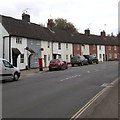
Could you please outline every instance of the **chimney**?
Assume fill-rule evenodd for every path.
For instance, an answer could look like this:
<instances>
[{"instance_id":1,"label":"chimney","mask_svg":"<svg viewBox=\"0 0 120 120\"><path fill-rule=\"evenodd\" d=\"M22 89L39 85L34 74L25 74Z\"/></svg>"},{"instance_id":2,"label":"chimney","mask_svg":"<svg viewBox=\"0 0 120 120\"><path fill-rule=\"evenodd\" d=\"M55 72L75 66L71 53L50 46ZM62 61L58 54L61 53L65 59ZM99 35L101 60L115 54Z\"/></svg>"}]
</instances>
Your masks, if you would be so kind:
<instances>
[{"instance_id":1,"label":"chimney","mask_svg":"<svg viewBox=\"0 0 120 120\"><path fill-rule=\"evenodd\" d=\"M30 15L29 14L23 13L22 16L22 20L28 22L30 22Z\"/></svg>"},{"instance_id":2,"label":"chimney","mask_svg":"<svg viewBox=\"0 0 120 120\"><path fill-rule=\"evenodd\" d=\"M106 36L106 34L104 30L101 32L101 36L104 37Z\"/></svg>"},{"instance_id":3,"label":"chimney","mask_svg":"<svg viewBox=\"0 0 120 120\"><path fill-rule=\"evenodd\" d=\"M88 36L90 35L90 30L88 29L85 30L85 35L89 35Z\"/></svg>"},{"instance_id":4,"label":"chimney","mask_svg":"<svg viewBox=\"0 0 120 120\"><path fill-rule=\"evenodd\" d=\"M53 30L54 24L53 19L48 19L48 21L47 25L48 29L49 29Z\"/></svg>"}]
</instances>

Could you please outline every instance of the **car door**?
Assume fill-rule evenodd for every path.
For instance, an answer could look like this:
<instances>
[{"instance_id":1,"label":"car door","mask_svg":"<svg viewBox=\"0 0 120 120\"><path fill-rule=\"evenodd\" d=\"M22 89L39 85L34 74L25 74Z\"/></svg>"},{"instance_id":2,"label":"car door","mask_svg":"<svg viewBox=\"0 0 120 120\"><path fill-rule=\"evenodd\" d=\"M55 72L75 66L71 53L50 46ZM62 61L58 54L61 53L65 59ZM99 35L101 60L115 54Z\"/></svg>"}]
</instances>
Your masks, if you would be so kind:
<instances>
[{"instance_id":1,"label":"car door","mask_svg":"<svg viewBox=\"0 0 120 120\"><path fill-rule=\"evenodd\" d=\"M3 80L7 80L10 79L10 81L13 77L13 67L8 61L4 60L2 60L3 64L2 71L2 78Z\"/></svg>"}]
</instances>

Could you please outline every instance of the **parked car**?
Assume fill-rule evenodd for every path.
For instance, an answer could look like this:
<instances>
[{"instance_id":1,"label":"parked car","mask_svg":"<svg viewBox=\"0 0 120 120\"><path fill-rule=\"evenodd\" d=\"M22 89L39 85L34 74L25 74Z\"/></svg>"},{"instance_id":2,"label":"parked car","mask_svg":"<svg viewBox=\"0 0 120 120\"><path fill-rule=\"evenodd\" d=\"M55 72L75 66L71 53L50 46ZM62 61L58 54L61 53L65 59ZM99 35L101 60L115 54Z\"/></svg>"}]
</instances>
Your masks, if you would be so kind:
<instances>
[{"instance_id":1,"label":"parked car","mask_svg":"<svg viewBox=\"0 0 120 120\"><path fill-rule=\"evenodd\" d=\"M88 58L88 63L91 64L95 63L98 64L99 62L97 58L93 55L83 55L87 60Z\"/></svg>"},{"instance_id":2,"label":"parked car","mask_svg":"<svg viewBox=\"0 0 120 120\"><path fill-rule=\"evenodd\" d=\"M54 69L61 70L59 69L63 70L61 69L67 69L68 67L68 66L67 62L62 60L63 59L54 59L50 61L49 66L49 71L53 70Z\"/></svg>"},{"instance_id":3,"label":"parked car","mask_svg":"<svg viewBox=\"0 0 120 120\"><path fill-rule=\"evenodd\" d=\"M81 66L86 64L87 65L88 64L88 60L83 56L73 56L71 59L71 65L74 66L75 64L79 66L81 65Z\"/></svg>"},{"instance_id":4,"label":"parked car","mask_svg":"<svg viewBox=\"0 0 120 120\"><path fill-rule=\"evenodd\" d=\"M20 70L19 69L15 67L6 60L7 59L0 58L0 80L12 80L17 81L19 78L21 74Z\"/></svg>"}]
</instances>

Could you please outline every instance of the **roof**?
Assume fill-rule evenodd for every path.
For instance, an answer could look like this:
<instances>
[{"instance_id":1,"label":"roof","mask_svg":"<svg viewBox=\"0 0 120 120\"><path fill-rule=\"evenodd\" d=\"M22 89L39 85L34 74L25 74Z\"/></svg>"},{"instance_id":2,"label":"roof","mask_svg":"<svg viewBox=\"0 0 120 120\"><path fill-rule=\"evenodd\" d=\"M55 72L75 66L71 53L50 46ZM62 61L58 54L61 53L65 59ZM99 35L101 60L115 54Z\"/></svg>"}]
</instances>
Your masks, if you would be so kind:
<instances>
[{"instance_id":1,"label":"roof","mask_svg":"<svg viewBox=\"0 0 120 120\"><path fill-rule=\"evenodd\" d=\"M73 33L69 31L61 30L54 29L54 31L52 31L45 27L43 27L37 24L28 22L21 20L16 19L11 17L3 16L2 17L2 24L11 36L15 36L24 37L31 39L35 39L48 41L59 42L71 43L80 44L89 44L112 45L118 45L117 38L118 37L112 37L108 36L104 37L96 35L89 35L89 36L84 34L78 33Z\"/></svg>"}]
</instances>

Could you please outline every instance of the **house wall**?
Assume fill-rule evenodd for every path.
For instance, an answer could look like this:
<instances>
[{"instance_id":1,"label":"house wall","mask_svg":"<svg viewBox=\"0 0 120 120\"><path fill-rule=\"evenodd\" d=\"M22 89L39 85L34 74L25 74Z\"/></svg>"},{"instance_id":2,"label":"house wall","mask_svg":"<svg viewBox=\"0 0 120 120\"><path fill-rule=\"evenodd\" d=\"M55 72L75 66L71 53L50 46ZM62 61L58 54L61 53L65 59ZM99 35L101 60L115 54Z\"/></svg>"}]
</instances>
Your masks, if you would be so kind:
<instances>
[{"instance_id":1,"label":"house wall","mask_svg":"<svg viewBox=\"0 0 120 120\"><path fill-rule=\"evenodd\" d=\"M20 50L21 54L24 54L24 63L20 63L20 55L18 56L18 58L17 58L17 66L19 69L26 69L26 66L28 66L28 53L27 53L27 50L24 49L27 47L27 38L22 38L22 44L18 44L16 43L16 37L11 37L11 48L18 48ZM11 57L12 57L12 52L11 52ZM11 51L13 51L11 50ZM11 59L12 59L12 58Z\"/></svg>"},{"instance_id":2,"label":"house wall","mask_svg":"<svg viewBox=\"0 0 120 120\"><path fill-rule=\"evenodd\" d=\"M64 54L64 60L69 63L71 60L72 55L73 57L73 47L72 43L64 43L64 52L63 50ZM68 44L68 48L66 48L66 44Z\"/></svg>"},{"instance_id":3,"label":"house wall","mask_svg":"<svg viewBox=\"0 0 120 120\"><path fill-rule=\"evenodd\" d=\"M41 48L42 48L45 50L41 51L41 55L43 62L43 67L48 67L50 60L52 60L53 56L52 58L52 46L53 48L52 42L49 42L49 48L48 45L48 41L41 41Z\"/></svg>"},{"instance_id":4,"label":"house wall","mask_svg":"<svg viewBox=\"0 0 120 120\"><path fill-rule=\"evenodd\" d=\"M119 54L118 50L118 46L114 47L116 46L105 46L105 51L107 59L108 60L114 60L119 58L119 55L118 52Z\"/></svg>"},{"instance_id":5,"label":"house wall","mask_svg":"<svg viewBox=\"0 0 120 120\"><path fill-rule=\"evenodd\" d=\"M27 39L27 47L35 52L36 53L32 53L28 51L27 51L29 55L28 56L29 59L28 62L29 60L28 64L28 68L35 68L39 67L38 57L39 59L40 57L40 40L31 39Z\"/></svg>"},{"instance_id":6,"label":"house wall","mask_svg":"<svg viewBox=\"0 0 120 120\"><path fill-rule=\"evenodd\" d=\"M105 58L105 46L103 45L97 45L97 57L99 61L103 62ZM100 50L100 48L101 48L101 49Z\"/></svg>"},{"instance_id":7,"label":"house wall","mask_svg":"<svg viewBox=\"0 0 120 120\"><path fill-rule=\"evenodd\" d=\"M81 44L73 44L73 55L81 55Z\"/></svg>"},{"instance_id":8,"label":"house wall","mask_svg":"<svg viewBox=\"0 0 120 120\"><path fill-rule=\"evenodd\" d=\"M66 48L66 43L62 43L61 44L61 48L59 51L58 46L58 42L53 42L53 54L59 54L60 54L62 59L65 61L70 62L71 61L71 57L73 54L73 47L71 43L67 43L68 44L68 48ZM58 55L57 56L58 59ZM68 60L67 58L68 56ZM66 56L67 56L67 57L66 58Z\"/></svg>"},{"instance_id":9,"label":"house wall","mask_svg":"<svg viewBox=\"0 0 120 120\"><path fill-rule=\"evenodd\" d=\"M90 54L89 51L89 45L82 45L81 50L81 55L89 55Z\"/></svg>"},{"instance_id":10,"label":"house wall","mask_svg":"<svg viewBox=\"0 0 120 120\"><path fill-rule=\"evenodd\" d=\"M3 37L4 37L4 41L8 41L8 37L9 35L7 31L5 29L2 24L2 17L0 15L0 58L3 58ZM9 61L9 58L8 57L4 57L6 59ZM7 46L6 51L8 51L9 46L8 48ZM6 37L5 38L5 36L6 36ZM4 50L5 50L5 49L4 48ZM5 52L4 53L5 55Z\"/></svg>"},{"instance_id":11,"label":"house wall","mask_svg":"<svg viewBox=\"0 0 120 120\"><path fill-rule=\"evenodd\" d=\"M97 57L97 45L89 45L89 52L92 56L93 55Z\"/></svg>"}]
</instances>

